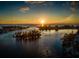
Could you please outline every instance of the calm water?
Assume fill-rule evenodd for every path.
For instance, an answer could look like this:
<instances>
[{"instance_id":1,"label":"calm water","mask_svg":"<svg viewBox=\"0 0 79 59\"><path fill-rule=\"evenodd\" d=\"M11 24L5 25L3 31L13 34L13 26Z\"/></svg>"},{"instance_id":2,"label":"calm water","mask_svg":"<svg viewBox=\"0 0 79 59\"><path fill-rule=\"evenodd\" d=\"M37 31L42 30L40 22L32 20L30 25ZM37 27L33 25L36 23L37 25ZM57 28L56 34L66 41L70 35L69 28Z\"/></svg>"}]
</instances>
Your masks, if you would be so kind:
<instances>
[{"instance_id":1,"label":"calm water","mask_svg":"<svg viewBox=\"0 0 79 59\"><path fill-rule=\"evenodd\" d=\"M50 30L46 31L41 31L41 35L42 34L40 38L38 40L32 41L16 41L15 37L14 39L13 37L14 33L18 31L9 32L1 35L0 36L0 57L62 57L62 42L61 38L63 37L65 33L69 33L68 34L72 32L72 30L74 34L75 33L78 31L75 29L67 29L65 30L60 30L56 32L57 31L53 30L49 31ZM25 31L27 30L23 30L21 31Z\"/></svg>"}]
</instances>

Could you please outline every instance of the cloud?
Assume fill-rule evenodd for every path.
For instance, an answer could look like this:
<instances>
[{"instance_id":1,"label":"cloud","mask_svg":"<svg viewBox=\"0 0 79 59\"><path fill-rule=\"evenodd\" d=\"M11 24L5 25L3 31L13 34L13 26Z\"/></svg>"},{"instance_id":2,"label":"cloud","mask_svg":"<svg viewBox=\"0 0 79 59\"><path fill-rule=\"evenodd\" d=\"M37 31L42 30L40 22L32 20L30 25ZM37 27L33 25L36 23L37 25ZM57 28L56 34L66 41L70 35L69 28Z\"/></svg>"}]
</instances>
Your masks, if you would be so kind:
<instances>
[{"instance_id":1,"label":"cloud","mask_svg":"<svg viewBox=\"0 0 79 59\"><path fill-rule=\"evenodd\" d=\"M30 7L24 6L23 6L19 8L19 11L23 12L24 13L25 13L30 10Z\"/></svg>"},{"instance_id":2,"label":"cloud","mask_svg":"<svg viewBox=\"0 0 79 59\"><path fill-rule=\"evenodd\" d=\"M71 7L72 14L74 12L75 13L76 12L76 8L75 7Z\"/></svg>"},{"instance_id":3,"label":"cloud","mask_svg":"<svg viewBox=\"0 0 79 59\"><path fill-rule=\"evenodd\" d=\"M45 1L25 1L25 3L29 3L35 5L40 5L44 4Z\"/></svg>"},{"instance_id":4,"label":"cloud","mask_svg":"<svg viewBox=\"0 0 79 59\"><path fill-rule=\"evenodd\" d=\"M46 2L44 1L26 1L32 4L40 4Z\"/></svg>"},{"instance_id":5,"label":"cloud","mask_svg":"<svg viewBox=\"0 0 79 59\"><path fill-rule=\"evenodd\" d=\"M77 15L72 14L71 15L67 17L67 18L63 20L63 22L68 23L72 24L70 23L75 24L79 23L79 20L78 22L79 17L75 16Z\"/></svg>"},{"instance_id":6,"label":"cloud","mask_svg":"<svg viewBox=\"0 0 79 59\"><path fill-rule=\"evenodd\" d=\"M30 4L34 6L32 7L36 7L40 8L42 6L47 6L47 5L46 1L25 1L25 3L29 3Z\"/></svg>"}]
</instances>

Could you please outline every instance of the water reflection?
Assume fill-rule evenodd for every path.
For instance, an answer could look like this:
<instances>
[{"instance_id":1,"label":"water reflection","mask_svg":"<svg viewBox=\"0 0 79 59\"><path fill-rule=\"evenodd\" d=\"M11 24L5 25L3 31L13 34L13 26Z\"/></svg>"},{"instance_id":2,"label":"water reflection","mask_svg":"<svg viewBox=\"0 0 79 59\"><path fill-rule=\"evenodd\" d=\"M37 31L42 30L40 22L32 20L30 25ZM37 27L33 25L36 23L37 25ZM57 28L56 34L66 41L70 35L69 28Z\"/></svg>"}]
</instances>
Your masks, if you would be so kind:
<instances>
[{"instance_id":1,"label":"water reflection","mask_svg":"<svg viewBox=\"0 0 79 59\"><path fill-rule=\"evenodd\" d=\"M24 52L25 50L25 55L28 55L28 57L38 57L39 56L38 53L39 45L38 41L39 43L39 39L41 35L42 34L38 31L35 30L28 32L19 32L15 33L15 36L14 36L16 39L16 43L20 44L20 46L22 46Z\"/></svg>"},{"instance_id":2,"label":"water reflection","mask_svg":"<svg viewBox=\"0 0 79 59\"><path fill-rule=\"evenodd\" d=\"M38 57L39 56L38 52L39 48L39 42L38 44L39 40L35 40L29 41L30 40L25 41L23 40L21 41L16 41L16 43L20 45L24 52L24 55L27 57Z\"/></svg>"},{"instance_id":3,"label":"water reflection","mask_svg":"<svg viewBox=\"0 0 79 59\"><path fill-rule=\"evenodd\" d=\"M31 38L34 40L28 41L30 40L24 41L25 40L17 41L21 44L20 47L22 44L23 51L25 51L25 54L30 56L31 57L62 57L63 55L63 46L62 45L63 43L61 38L65 35L64 34L68 33L66 34L72 33L72 31L72 30L61 30L57 31L52 30L50 31L41 31L41 37L37 39ZM76 33L77 30L73 30L74 31L73 33ZM35 37L37 36L32 36Z\"/></svg>"},{"instance_id":4,"label":"water reflection","mask_svg":"<svg viewBox=\"0 0 79 59\"><path fill-rule=\"evenodd\" d=\"M14 54L18 57L62 57L63 55L62 55L63 50L62 50L62 39L61 39L67 33L67 34L72 33L73 30L73 33L76 33L77 32L77 29L74 29L75 30L69 29L68 30L66 29L66 30L59 30L59 31L51 30L51 31L42 31L40 32L41 33L41 36L36 37L36 36L33 35L30 35L31 39L30 38L23 39L23 37L20 37L20 40L14 36L13 36L13 33L15 35L15 32L11 32L11 33L5 34L0 36L0 42L2 42L3 45L6 45L9 46L9 45L12 47L12 50L11 49L9 53L12 54L14 52L14 54L12 55L14 57ZM9 51L8 48L10 48L10 47L6 48L6 51L8 50ZM23 34L25 35L24 38L27 36L27 34ZM13 41L16 43L13 43ZM4 52L5 49L2 52ZM15 53L14 50L16 50ZM7 54L8 56L11 56ZM14 47L16 47L15 49ZM13 51L12 53L11 51ZM16 51L18 51L17 53ZM19 56L17 56L18 54ZM9 43L9 42L11 42ZM13 44L15 44L13 45ZM17 31L16 31L17 32ZM21 32L21 31L20 31ZM23 32L24 33L24 32ZM34 33L34 32L33 32ZM22 40L21 40L22 39ZM18 47L19 46L19 47Z\"/></svg>"}]
</instances>

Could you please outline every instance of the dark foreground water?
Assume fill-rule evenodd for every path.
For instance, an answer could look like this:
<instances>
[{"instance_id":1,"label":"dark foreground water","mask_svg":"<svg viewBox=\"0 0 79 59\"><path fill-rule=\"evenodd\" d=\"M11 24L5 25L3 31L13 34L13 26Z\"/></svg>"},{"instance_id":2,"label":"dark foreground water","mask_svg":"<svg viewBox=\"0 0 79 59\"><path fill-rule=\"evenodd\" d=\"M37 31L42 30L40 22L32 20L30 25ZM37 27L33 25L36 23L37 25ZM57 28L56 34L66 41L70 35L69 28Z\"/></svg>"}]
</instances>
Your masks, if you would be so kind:
<instances>
[{"instance_id":1,"label":"dark foreground water","mask_svg":"<svg viewBox=\"0 0 79 59\"><path fill-rule=\"evenodd\" d=\"M47 31L41 31L41 35L42 34L40 38L38 40L30 41L18 41L14 38L13 37L14 33L18 31L9 32L4 34L1 34L0 37L0 57L31 57L29 58L34 57L63 57L63 53L61 52L63 52L62 47L62 42L61 38L63 37L65 33L71 33L73 31L75 34L77 30L76 29L72 30L74 29L67 29L65 30L60 30L56 32L55 30ZM23 29L22 31L24 31Z\"/></svg>"}]
</instances>

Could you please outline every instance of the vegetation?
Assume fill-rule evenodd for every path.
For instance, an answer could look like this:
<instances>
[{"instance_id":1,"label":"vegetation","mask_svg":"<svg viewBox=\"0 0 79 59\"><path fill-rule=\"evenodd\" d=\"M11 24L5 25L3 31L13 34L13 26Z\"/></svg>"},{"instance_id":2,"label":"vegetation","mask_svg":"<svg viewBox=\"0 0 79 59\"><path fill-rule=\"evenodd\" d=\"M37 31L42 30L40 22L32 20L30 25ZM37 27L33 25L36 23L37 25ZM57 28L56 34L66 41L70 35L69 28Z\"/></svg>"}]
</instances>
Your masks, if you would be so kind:
<instances>
[{"instance_id":1,"label":"vegetation","mask_svg":"<svg viewBox=\"0 0 79 59\"><path fill-rule=\"evenodd\" d=\"M71 33L69 34L65 34L63 38L62 39L63 43L62 41L63 45L62 43L63 49L63 53L64 57L79 57L79 50L78 52L79 48L79 29L76 34Z\"/></svg>"},{"instance_id":2,"label":"vegetation","mask_svg":"<svg viewBox=\"0 0 79 59\"><path fill-rule=\"evenodd\" d=\"M37 30L34 30L27 32L28 31L24 32L19 32L15 33L14 38L15 36L16 40L35 40L40 38L41 34L41 32Z\"/></svg>"}]
</instances>

